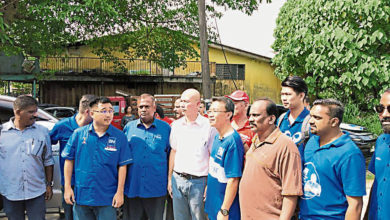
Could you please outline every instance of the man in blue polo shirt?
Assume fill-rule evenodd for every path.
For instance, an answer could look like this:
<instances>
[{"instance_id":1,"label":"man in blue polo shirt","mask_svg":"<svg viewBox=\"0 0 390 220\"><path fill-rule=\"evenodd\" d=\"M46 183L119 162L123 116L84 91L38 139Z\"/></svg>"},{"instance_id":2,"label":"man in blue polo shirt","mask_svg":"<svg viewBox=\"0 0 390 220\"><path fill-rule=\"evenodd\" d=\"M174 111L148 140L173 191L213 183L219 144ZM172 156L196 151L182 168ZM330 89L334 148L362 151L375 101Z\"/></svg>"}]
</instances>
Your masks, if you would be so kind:
<instances>
[{"instance_id":1,"label":"man in blue polo shirt","mask_svg":"<svg viewBox=\"0 0 390 220\"><path fill-rule=\"evenodd\" d=\"M91 100L92 100L96 97L93 95L83 95L79 102L79 110L77 114L71 117L65 118L56 123L50 133L51 142L53 145L59 142L60 146L60 152L62 152L71 135L73 134L73 131L80 127L84 126L90 123L92 119L89 113L90 113L89 105ZM62 205L64 209L65 219L68 220L73 220L73 210L72 212L73 207L65 202L63 199ZM60 155L60 164L61 180L62 192L64 185L64 175L63 175L65 159ZM72 175L71 184L72 188L74 185L74 175Z\"/></svg>"},{"instance_id":2,"label":"man in blue polo shirt","mask_svg":"<svg viewBox=\"0 0 390 220\"><path fill-rule=\"evenodd\" d=\"M82 220L97 219L116 219L116 208L120 207L123 203L124 198L124 189L127 167L132 161L131 153L126 136L119 130L110 124L113 118L113 110L112 105L109 99L105 97L99 97L90 102L90 112L93 122L88 125L75 130L62 153L62 155L65 159L64 169L65 187L64 198L67 203L73 205L74 218ZM71 186L71 179L74 166L75 170L75 183L74 194Z\"/></svg>"},{"instance_id":3,"label":"man in blue polo shirt","mask_svg":"<svg viewBox=\"0 0 390 220\"><path fill-rule=\"evenodd\" d=\"M300 219L360 219L363 202L361 197L365 195L365 160L360 150L354 143L349 136L341 131L339 126L342 120L344 110L343 105L338 101L333 99L315 100L310 113L311 115L310 124L312 136L305 147L302 159L304 165L302 173L304 194L301 198L300 203Z\"/></svg>"},{"instance_id":4,"label":"man in blue polo shirt","mask_svg":"<svg viewBox=\"0 0 390 220\"><path fill-rule=\"evenodd\" d=\"M220 98L215 98L212 103L208 114L211 126L215 127L218 132L214 139L209 162L209 172L207 182L207 186L205 210L210 220L223 219L240 219L240 213L239 202L237 192L238 190L239 180L242 175L244 152L244 147L240 136L238 132L234 130L230 122L234 111L234 103L228 98L222 97Z\"/></svg>"},{"instance_id":5,"label":"man in blue polo shirt","mask_svg":"<svg viewBox=\"0 0 390 220\"><path fill-rule=\"evenodd\" d=\"M383 93L380 101L380 105L376 106L375 109L378 114L384 133L378 137L375 150L368 168L370 172L371 172L375 175L375 179L371 190L369 203L367 212L365 217L371 220L390 219L390 211L389 207L390 203L390 183L389 185L390 177L390 88Z\"/></svg>"},{"instance_id":6,"label":"man in blue polo shirt","mask_svg":"<svg viewBox=\"0 0 390 220\"><path fill-rule=\"evenodd\" d=\"M156 105L154 97L149 94L142 94L138 102L138 107L139 119L130 122L125 126L124 131L127 137L134 157L134 161L127 174L125 189L124 220L141 220L145 211L147 218L153 220L162 220L163 216L167 192L168 172L168 160L170 147L169 143L170 127L166 122L153 118L156 111Z\"/></svg>"},{"instance_id":7,"label":"man in blue polo shirt","mask_svg":"<svg viewBox=\"0 0 390 220\"><path fill-rule=\"evenodd\" d=\"M289 76L282 82L281 99L284 107L289 109L286 113L282 114L279 118L277 124L280 130L289 137L290 137L293 141L298 147L302 156L303 148L303 141L305 137L304 132L309 130L308 122L310 115L310 111L305 107L304 103L305 97L307 94L307 86L305 82L301 77L295 76Z\"/></svg>"}]
</instances>

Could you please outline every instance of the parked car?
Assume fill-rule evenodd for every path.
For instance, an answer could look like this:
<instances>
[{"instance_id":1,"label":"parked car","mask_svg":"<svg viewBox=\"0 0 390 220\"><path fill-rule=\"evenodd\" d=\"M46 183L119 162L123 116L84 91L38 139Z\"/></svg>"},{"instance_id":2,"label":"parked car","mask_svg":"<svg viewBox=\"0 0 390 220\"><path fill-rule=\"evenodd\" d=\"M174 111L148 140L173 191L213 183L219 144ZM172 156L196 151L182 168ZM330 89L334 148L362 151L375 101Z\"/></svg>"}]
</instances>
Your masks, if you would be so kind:
<instances>
[{"instance_id":1,"label":"parked car","mask_svg":"<svg viewBox=\"0 0 390 220\"><path fill-rule=\"evenodd\" d=\"M77 108L73 107L47 107L49 108L44 108L45 111L50 113L55 117L59 119L60 119L73 116L74 115L77 113Z\"/></svg>"},{"instance_id":2,"label":"parked car","mask_svg":"<svg viewBox=\"0 0 390 220\"><path fill-rule=\"evenodd\" d=\"M60 177L59 162L59 144L55 144L57 145L52 145L53 158L55 162L54 167L54 173L53 179L54 183L53 190L53 195L52 199L46 202L47 212L60 212L62 204L62 198ZM0 119L2 124L10 120L10 118L14 116L13 109L13 103L16 98L8 96L0 95ZM37 117L36 123L46 127L50 130L53 128L58 119L53 116L47 112L43 110L38 108Z\"/></svg>"}]
</instances>

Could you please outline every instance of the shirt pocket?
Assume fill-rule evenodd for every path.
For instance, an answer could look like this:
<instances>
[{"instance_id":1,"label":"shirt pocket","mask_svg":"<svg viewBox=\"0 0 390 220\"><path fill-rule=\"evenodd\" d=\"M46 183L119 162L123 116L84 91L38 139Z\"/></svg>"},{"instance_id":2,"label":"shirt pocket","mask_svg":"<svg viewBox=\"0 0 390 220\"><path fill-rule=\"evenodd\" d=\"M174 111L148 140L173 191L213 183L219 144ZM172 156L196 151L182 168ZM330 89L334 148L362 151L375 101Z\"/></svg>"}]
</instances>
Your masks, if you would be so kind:
<instances>
[{"instance_id":1,"label":"shirt pocket","mask_svg":"<svg viewBox=\"0 0 390 220\"><path fill-rule=\"evenodd\" d=\"M102 156L103 162L105 165L111 166L115 166L118 165L118 161L117 157L118 155L116 151L108 151L106 150L103 154Z\"/></svg>"},{"instance_id":2,"label":"shirt pocket","mask_svg":"<svg viewBox=\"0 0 390 220\"><path fill-rule=\"evenodd\" d=\"M30 155L38 157L41 157L42 155L43 149L45 145L45 143L44 141L39 139L34 139L34 138L26 141L27 148Z\"/></svg>"}]
</instances>

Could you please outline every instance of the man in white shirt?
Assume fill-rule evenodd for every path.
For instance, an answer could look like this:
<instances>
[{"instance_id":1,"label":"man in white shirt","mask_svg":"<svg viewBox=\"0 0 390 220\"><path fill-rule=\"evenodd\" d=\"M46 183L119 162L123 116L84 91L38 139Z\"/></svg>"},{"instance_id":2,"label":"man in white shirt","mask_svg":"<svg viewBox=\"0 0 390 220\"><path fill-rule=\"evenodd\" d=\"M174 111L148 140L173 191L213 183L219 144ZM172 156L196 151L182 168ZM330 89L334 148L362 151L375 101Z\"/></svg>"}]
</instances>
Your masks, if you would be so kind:
<instances>
[{"instance_id":1,"label":"man in white shirt","mask_svg":"<svg viewBox=\"0 0 390 220\"><path fill-rule=\"evenodd\" d=\"M177 120L172 123L172 128L170 138L171 152L169 162L168 191L173 200L174 219L186 219L201 220L206 219L206 215L204 211L204 196L207 180L209 158L213 140L216 133L215 129L211 128L208 119L202 116L197 112L200 104L200 93L194 89L186 89L181 96L181 107L185 116Z\"/></svg>"}]
</instances>

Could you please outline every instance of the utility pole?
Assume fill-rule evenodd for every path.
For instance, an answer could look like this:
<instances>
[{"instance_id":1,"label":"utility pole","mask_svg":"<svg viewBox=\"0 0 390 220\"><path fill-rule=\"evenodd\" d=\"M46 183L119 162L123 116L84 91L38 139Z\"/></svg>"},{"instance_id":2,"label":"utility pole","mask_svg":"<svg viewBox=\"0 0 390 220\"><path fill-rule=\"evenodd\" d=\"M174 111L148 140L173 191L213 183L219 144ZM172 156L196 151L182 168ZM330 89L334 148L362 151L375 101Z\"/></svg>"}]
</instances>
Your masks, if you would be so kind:
<instances>
[{"instance_id":1,"label":"utility pole","mask_svg":"<svg viewBox=\"0 0 390 220\"><path fill-rule=\"evenodd\" d=\"M207 26L206 22L205 5L205 0L198 0L198 11L199 19L200 41L201 60L202 74L202 84L203 96L206 102L210 102L211 96L211 82L210 77L209 56L208 44L207 35Z\"/></svg>"}]
</instances>

